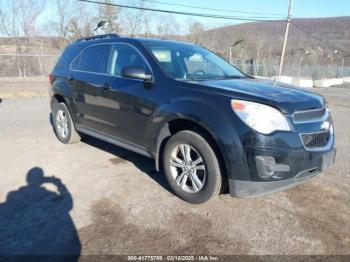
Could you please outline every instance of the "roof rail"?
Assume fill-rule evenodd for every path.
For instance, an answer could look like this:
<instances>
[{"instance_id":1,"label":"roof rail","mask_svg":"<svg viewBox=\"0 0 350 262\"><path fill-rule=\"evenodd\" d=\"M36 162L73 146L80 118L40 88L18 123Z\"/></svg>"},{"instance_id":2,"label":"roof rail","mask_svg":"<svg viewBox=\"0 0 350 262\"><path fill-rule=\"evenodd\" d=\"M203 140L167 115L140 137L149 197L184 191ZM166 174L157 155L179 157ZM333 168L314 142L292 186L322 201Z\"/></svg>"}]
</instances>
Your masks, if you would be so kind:
<instances>
[{"instance_id":1,"label":"roof rail","mask_svg":"<svg viewBox=\"0 0 350 262\"><path fill-rule=\"evenodd\" d=\"M112 33L114 34L107 34L97 35L81 38L75 41L74 43L85 41L94 40L102 39L107 38L118 38L119 36L119 35Z\"/></svg>"}]
</instances>

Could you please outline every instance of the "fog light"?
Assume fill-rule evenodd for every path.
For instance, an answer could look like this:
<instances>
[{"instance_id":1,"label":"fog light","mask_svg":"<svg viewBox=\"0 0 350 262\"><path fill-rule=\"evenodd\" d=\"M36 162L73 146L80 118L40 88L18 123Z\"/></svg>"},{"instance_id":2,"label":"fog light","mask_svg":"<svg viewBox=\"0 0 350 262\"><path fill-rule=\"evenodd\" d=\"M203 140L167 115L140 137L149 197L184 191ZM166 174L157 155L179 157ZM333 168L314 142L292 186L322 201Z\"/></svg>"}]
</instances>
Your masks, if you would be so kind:
<instances>
[{"instance_id":1,"label":"fog light","mask_svg":"<svg viewBox=\"0 0 350 262\"><path fill-rule=\"evenodd\" d=\"M259 176L264 179L272 177L276 172L288 172L291 170L290 169L289 165L279 164L277 164L275 159L274 157L266 156L256 156L255 158L256 162L256 166L258 171Z\"/></svg>"}]
</instances>

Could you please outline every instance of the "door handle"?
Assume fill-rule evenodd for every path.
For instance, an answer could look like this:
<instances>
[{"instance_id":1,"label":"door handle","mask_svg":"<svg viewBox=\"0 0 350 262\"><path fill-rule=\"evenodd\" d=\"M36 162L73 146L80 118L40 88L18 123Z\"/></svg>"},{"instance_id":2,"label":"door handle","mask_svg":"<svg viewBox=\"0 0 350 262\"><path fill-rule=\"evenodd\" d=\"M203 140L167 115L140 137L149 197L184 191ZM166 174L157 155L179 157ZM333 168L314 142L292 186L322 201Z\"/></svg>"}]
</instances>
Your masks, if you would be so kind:
<instances>
[{"instance_id":1,"label":"door handle","mask_svg":"<svg viewBox=\"0 0 350 262\"><path fill-rule=\"evenodd\" d=\"M103 85L103 90L110 90L111 88L110 84L106 83Z\"/></svg>"}]
</instances>

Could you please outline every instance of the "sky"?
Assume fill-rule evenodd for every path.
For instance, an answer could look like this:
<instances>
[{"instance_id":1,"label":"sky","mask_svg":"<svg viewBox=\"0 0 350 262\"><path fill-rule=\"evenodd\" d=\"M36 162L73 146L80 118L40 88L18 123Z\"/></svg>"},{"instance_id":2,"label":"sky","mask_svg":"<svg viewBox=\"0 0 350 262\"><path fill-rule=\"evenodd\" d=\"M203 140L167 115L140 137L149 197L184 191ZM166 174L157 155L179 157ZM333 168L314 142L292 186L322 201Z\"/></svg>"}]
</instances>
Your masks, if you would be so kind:
<instances>
[{"instance_id":1,"label":"sky","mask_svg":"<svg viewBox=\"0 0 350 262\"><path fill-rule=\"evenodd\" d=\"M239 10L251 12L276 13L287 14L288 8L289 0L180 0L172 1L161 0L159 1L172 2L179 4L187 4L204 7L225 9L230 10ZM299 17L318 17L341 16L350 16L350 0L294 0L293 9L293 15ZM184 9L180 7L175 8L173 9L179 10ZM161 5L165 8L167 6Z\"/></svg>"},{"instance_id":2,"label":"sky","mask_svg":"<svg viewBox=\"0 0 350 262\"><path fill-rule=\"evenodd\" d=\"M272 13L281 14L286 16L288 11L289 0L177 0L173 1L169 0L159 0L159 2L164 2L188 5L198 6L207 8L222 9L237 11L257 12L266 13ZM350 0L293 0L292 16L305 18L319 17L350 16ZM170 6L152 3L152 8L166 9L170 10L220 14L246 16L254 16L249 14L231 13L226 13L207 10L190 9L183 7ZM200 21L210 24L214 27L221 24L236 23L241 23L245 21L228 21L219 19L203 18L194 18ZM179 15L175 17L180 21L186 21L187 17ZM255 16L260 16L257 13Z\"/></svg>"},{"instance_id":3,"label":"sky","mask_svg":"<svg viewBox=\"0 0 350 262\"><path fill-rule=\"evenodd\" d=\"M287 14L289 0L157 0L160 2L198 6L208 8L214 8L230 10L234 10L251 12L276 13ZM350 16L350 0L293 0L293 15L297 17L318 17L341 16ZM149 3L150 7L154 8L171 10L207 13L218 13L218 12L207 10L200 10L182 7L164 5L155 3ZM213 22L220 20L218 19L204 19L202 20ZM128 1L122 1L114 0L115 3L128 3ZM48 6L52 5L54 1L48 0ZM180 15L176 17L180 20L186 18ZM240 16L244 14L236 14ZM86 4L92 6L92 4Z\"/></svg>"},{"instance_id":4,"label":"sky","mask_svg":"<svg viewBox=\"0 0 350 262\"><path fill-rule=\"evenodd\" d=\"M197 6L208 8L224 9L234 11L256 12L261 13L272 13L281 14L283 17L287 15L289 0L154 0L160 2ZM350 0L293 0L294 4L293 3L292 16L297 17L310 18L319 17L350 16ZM155 3L147 3L150 8L180 11L213 14L248 17L257 16L263 16L258 14L228 13L211 10L205 10L189 8L170 5L172 6ZM199 21L205 24L207 29L232 24L242 23L247 21L237 21L207 18L191 17L191 18ZM45 11L40 18L40 24L44 25L46 21L54 16L55 0L47 0L47 3ZM175 15L177 22L184 24L188 22L189 16ZM130 4L134 1L122 0L112 0L116 3L126 4ZM97 9L97 5L86 3L87 6L92 10ZM7 0L3 0L1 4L5 4Z\"/></svg>"}]
</instances>

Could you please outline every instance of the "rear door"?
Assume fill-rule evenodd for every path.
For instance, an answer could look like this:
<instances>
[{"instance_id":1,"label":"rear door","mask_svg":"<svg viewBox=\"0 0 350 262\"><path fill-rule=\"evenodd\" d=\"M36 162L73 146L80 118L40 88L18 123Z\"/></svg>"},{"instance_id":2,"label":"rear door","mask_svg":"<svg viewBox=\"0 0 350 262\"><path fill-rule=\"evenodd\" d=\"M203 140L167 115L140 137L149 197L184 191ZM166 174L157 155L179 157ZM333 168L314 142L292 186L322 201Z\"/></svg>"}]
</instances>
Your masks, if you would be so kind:
<instances>
[{"instance_id":1,"label":"rear door","mask_svg":"<svg viewBox=\"0 0 350 262\"><path fill-rule=\"evenodd\" d=\"M71 65L71 69L72 75L69 80L73 90L73 100L76 107L77 117L79 123L84 126L99 130L103 129L105 124L103 121L100 99L101 90L105 87L112 77L106 74L111 45L107 44L99 44L85 48L75 59Z\"/></svg>"}]
</instances>

